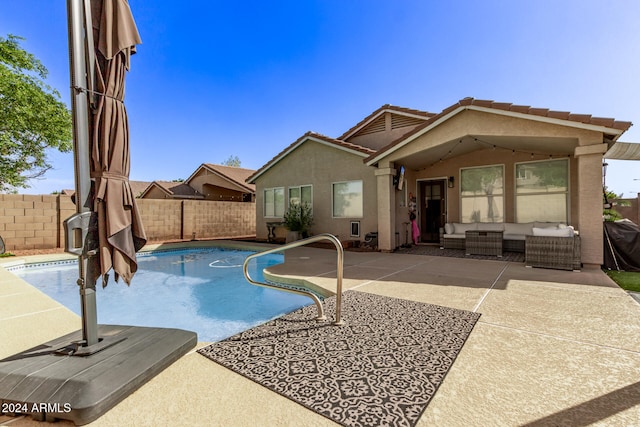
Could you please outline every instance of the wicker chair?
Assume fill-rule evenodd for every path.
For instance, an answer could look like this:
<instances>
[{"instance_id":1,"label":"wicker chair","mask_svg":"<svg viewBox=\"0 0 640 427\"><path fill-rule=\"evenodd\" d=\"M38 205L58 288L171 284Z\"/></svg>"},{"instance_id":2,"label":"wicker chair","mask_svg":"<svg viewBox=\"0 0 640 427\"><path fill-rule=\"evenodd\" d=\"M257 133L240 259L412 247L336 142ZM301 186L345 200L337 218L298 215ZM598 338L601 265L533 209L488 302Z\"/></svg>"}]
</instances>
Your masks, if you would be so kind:
<instances>
[{"instance_id":1,"label":"wicker chair","mask_svg":"<svg viewBox=\"0 0 640 427\"><path fill-rule=\"evenodd\" d=\"M525 265L528 267L537 267L578 271L581 269L581 245L580 236L566 237L536 236L527 235L525 241Z\"/></svg>"}]
</instances>

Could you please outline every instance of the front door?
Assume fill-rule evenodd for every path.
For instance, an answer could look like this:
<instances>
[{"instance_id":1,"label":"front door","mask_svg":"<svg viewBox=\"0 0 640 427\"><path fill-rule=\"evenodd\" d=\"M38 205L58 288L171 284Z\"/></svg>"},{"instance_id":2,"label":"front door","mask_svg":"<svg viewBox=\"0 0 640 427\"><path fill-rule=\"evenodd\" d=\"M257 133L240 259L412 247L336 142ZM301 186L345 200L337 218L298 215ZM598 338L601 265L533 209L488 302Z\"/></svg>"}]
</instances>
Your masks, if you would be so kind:
<instances>
[{"instance_id":1,"label":"front door","mask_svg":"<svg viewBox=\"0 0 640 427\"><path fill-rule=\"evenodd\" d=\"M421 242L439 242L439 229L444 226L445 214L445 180L435 180L431 181L420 181L420 208L421 216L420 220Z\"/></svg>"}]
</instances>

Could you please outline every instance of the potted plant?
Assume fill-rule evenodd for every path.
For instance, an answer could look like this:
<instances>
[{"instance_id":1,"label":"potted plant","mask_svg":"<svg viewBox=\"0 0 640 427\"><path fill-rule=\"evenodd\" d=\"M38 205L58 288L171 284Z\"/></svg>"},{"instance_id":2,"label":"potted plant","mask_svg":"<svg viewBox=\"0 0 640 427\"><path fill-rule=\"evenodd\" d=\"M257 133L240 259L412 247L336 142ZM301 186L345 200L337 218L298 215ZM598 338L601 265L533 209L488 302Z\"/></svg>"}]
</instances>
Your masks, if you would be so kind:
<instances>
[{"instance_id":1,"label":"potted plant","mask_svg":"<svg viewBox=\"0 0 640 427\"><path fill-rule=\"evenodd\" d=\"M308 203L297 203L291 202L289 208L285 213L283 219L284 225L289 231L287 239L287 242L300 239L300 237L305 238L309 236L309 232L313 222L312 206Z\"/></svg>"}]
</instances>

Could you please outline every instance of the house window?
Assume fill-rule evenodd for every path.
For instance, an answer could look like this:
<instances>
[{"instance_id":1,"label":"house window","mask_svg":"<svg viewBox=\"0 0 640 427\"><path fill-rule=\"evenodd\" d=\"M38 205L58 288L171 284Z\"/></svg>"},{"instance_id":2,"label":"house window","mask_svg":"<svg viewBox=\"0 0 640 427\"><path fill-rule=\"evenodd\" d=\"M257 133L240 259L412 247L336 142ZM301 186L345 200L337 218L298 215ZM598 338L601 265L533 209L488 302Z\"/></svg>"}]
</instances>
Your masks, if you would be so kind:
<instances>
[{"instance_id":1,"label":"house window","mask_svg":"<svg viewBox=\"0 0 640 427\"><path fill-rule=\"evenodd\" d=\"M280 187L281 188L268 188L264 190L264 217L272 217L279 218L283 217L285 209L285 205L284 188Z\"/></svg>"},{"instance_id":2,"label":"house window","mask_svg":"<svg viewBox=\"0 0 640 427\"><path fill-rule=\"evenodd\" d=\"M569 174L568 159L552 160L520 163L516 164L516 221L522 223L536 221L567 222L568 218L569 188Z\"/></svg>"},{"instance_id":3,"label":"house window","mask_svg":"<svg viewBox=\"0 0 640 427\"><path fill-rule=\"evenodd\" d=\"M504 222L504 169L503 165L466 168L461 169L461 222L465 223L478 222Z\"/></svg>"},{"instance_id":4,"label":"house window","mask_svg":"<svg viewBox=\"0 0 640 427\"><path fill-rule=\"evenodd\" d=\"M353 181L333 183L332 185L333 217L338 218L344 218L348 217L355 218L361 218L363 215L363 183L360 179L359 181Z\"/></svg>"},{"instance_id":5,"label":"house window","mask_svg":"<svg viewBox=\"0 0 640 427\"><path fill-rule=\"evenodd\" d=\"M309 206L313 206L312 191L312 185L304 185L306 186L289 187L289 205L293 204L297 205L304 204L308 204Z\"/></svg>"}]
</instances>

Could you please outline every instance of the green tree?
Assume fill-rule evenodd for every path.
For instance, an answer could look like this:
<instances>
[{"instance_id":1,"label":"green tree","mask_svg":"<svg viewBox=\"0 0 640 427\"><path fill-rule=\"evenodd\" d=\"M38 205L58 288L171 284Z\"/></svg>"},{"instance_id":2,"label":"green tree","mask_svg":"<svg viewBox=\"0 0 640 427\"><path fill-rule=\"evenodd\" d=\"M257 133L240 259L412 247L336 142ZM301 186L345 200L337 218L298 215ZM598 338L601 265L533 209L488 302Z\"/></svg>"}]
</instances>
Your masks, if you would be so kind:
<instances>
[{"instance_id":1,"label":"green tree","mask_svg":"<svg viewBox=\"0 0 640 427\"><path fill-rule=\"evenodd\" d=\"M52 166L47 162L46 149L53 148L66 153L72 149L72 123L70 111L61 100L58 92L45 83L48 72L44 65L33 55L20 47L20 42L23 38L8 34L7 39L0 37L0 192L10 191L15 188L27 188L29 180L43 175Z\"/></svg>"},{"instance_id":2,"label":"green tree","mask_svg":"<svg viewBox=\"0 0 640 427\"><path fill-rule=\"evenodd\" d=\"M611 221L611 222L619 220L623 218L621 214L615 210L615 206L630 206L630 202L621 199L623 198L623 194L618 194L608 189L605 185L604 190L604 202L603 217L605 221Z\"/></svg>"},{"instance_id":3,"label":"green tree","mask_svg":"<svg viewBox=\"0 0 640 427\"><path fill-rule=\"evenodd\" d=\"M228 159L223 162L222 161L222 165L234 167L239 167L241 166L241 162L238 156L230 156Z\"/></svg>"}]
</instances>

